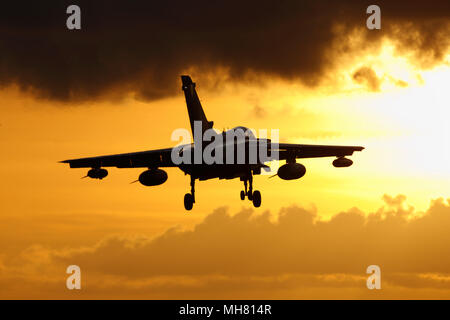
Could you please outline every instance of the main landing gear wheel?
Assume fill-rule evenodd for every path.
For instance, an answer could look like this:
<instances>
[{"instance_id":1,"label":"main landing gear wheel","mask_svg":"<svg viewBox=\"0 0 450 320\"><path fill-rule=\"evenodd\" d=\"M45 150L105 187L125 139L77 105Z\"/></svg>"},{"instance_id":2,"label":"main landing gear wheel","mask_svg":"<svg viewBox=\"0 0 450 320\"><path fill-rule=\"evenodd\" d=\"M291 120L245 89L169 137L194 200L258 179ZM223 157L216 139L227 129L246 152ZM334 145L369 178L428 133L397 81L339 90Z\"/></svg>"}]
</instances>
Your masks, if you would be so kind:
<instances>
[{"instance_id":1,"label":"main landing gear wheel","mask_svg":"<svg viewBox=\"0 0 450 320\"><path fill-rule=\"evenodd\" d=\"M193 208L194 200L192 194L188 193L184 195L184 205L185 209L189 211L190 210Z\"/></svg>"},{"instance_id":2,"label":"main landing gear wheel","mask_svg":"<svg viewBox=\"0 0 450 320\"><path fill-rule=\"evenodd\" d=\"M253 192L252 200L254 207L258 208L259 206L260 208L261 202L261 195L260 191L257 190Z\"/></svg>"},{"instance_id":3,"label":"main landing gear wheel","mask_svg":"<svg viewBox=\"0 0 450 320\"><path fill-rule=\"evenodd\" d=\"M245 200L245 191L242 190L240 193L240 196L241 200Z\"/></svg>"},{"instance_id":4,"label":"main landing gear wheel","mask_svg":"<svg viewBox=\"0 0 450 320\"><path fill-rule=\"evenodd\" d=\"M195 202L195 176L194 178L191 174L190 184L191 186L191 193L189 193L185 194L184 199L184 203L185 209L189 211L192 210L193 206L193 205Z\"/></svg>"}]
</instances>

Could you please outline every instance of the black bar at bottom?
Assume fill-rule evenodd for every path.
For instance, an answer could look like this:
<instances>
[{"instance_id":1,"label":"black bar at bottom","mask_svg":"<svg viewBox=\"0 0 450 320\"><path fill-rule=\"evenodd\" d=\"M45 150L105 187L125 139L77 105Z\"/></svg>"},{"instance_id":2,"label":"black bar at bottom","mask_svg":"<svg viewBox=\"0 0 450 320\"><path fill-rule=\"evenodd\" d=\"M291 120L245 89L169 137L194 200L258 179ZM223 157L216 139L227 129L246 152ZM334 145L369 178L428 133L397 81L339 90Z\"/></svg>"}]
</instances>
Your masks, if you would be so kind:
<instances>
[{"instance_id":1,"label":"black bar at bottom","mask_svg":"<svg viewBox=\"0 0 450 320\"><path fill-rule=\"evenodd\" d=\"M282 300L152 300L148 301L140 300L84 300L70 301L66 300L52 301L0 301L0 307L3 314L10 314L15 316L28 315L24 319L31 317L36 318L39 314L48 318L54 316L59 319L67 317L97 317L104 319L107 315L116 318L133 319L137 318L142 319L308 319L328 317L332 318L339 317L364 319L369 318L401 317L402 320L411 317L415 318L421 313L429 319L434 318L434 315L446 315L450 309L450 301L444 301L340 301L332 300L328 301Z\"/></svg>"}]
</instances>

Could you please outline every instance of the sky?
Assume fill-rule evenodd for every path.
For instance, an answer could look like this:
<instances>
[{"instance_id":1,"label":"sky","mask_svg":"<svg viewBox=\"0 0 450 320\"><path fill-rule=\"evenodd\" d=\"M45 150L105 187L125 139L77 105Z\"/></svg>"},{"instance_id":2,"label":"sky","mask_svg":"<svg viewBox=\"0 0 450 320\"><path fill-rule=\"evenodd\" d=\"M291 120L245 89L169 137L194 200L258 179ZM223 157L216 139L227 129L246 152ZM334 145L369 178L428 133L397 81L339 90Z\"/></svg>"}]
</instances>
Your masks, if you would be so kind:
<instances>
[{"instance_id":1,"label":"sky","mask_svg":"<svg viewBox=\"0 0 450 320\"><path fill-rule=\"evenodd\" d=\"M450 248L450 129L448 125L450 116L450 4L446 1L425 2L419 1L379 1L382 20L381 30L367 30L365 1L341 1L333 4L323 1L245 2L205 2L192 6L183 1L162 3L107 1L78 1L82 15L82 30L68 31L65 24L67 2L21 4L8 4L0 14L0 169L0 298L5 299L156 299L448 299L450 295L450 261L446 254ZM71 169L57 161L74 158L171 147L178 143L170 139L174 129L190 127L179 75L191 74L208 118L220 130L242 125L254 129L279 129L280 142L365 146L351 157L355 164L348 168L333 168L333 158L301 159L307 171L302 179L290 181L256 175L254 185L263 195L260 209L238 198L243 183L237 180L210 180L196 183L196 207L188 213L183 208L183 195L189 191L189 178L176 168L168 168L168 182L155 188L132 183L144 169L112 169L104 180L83 179L86 169ZM81 266L82 290L66 289L66 267L73 264ZM380 265L382 290L368 290L366 268L370 265Z\"/></svg>"}]
</instances>

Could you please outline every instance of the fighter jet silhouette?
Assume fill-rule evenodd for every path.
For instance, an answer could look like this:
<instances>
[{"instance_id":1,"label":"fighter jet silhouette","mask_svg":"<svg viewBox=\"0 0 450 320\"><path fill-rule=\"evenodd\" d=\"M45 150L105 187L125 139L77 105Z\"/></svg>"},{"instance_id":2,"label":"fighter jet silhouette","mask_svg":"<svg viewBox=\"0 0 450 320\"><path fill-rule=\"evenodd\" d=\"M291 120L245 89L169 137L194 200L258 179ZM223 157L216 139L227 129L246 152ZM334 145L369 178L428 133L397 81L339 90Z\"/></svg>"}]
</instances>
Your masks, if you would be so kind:
<instances>
[{"instance_id":1,"label":"fighter jet silhouette","mask_svg":"<svg viewBox=\"0 0 450 320\"><path fill-rule=\"evenodd\" d=\"M96 179L104 179L109 173L104 167L131 168L148 168L141 173L138 180L143 186L154 186L162 184L167 180L167 173L159 168L170 167L178 167L186 174L190 175L191 192L184 195L184 205L186 210L191 210L195 201L195 182L197 178L199 181L217 178L222 179L231 179L238 178L244 182L244 189L240 193L241 200L249 199L256 208L261 206L261 193L257 190L253 191L253 175L261 174L261 169L268 170L267 162L274 160L285 160L286 164L279 167L276 175L282 179L287 180L300 179L306 172L306 168L295 160L300 158L337 157L332 163L334 167L350 167L354 162L344 156L351 156L354 151L361 151L365 148L358 146L344 146L274 143L269 139L256 138L253 132L241 126L222 132L213 131L213 122L207 120L195 88L195 84L188 75L182 75L182 90L184 91L194 142L171 148L67 160L60 162L69 164L71 168L91 168L85 177ZM209 135L208 139L204 138Z\"/></svg>"}]
</instances>

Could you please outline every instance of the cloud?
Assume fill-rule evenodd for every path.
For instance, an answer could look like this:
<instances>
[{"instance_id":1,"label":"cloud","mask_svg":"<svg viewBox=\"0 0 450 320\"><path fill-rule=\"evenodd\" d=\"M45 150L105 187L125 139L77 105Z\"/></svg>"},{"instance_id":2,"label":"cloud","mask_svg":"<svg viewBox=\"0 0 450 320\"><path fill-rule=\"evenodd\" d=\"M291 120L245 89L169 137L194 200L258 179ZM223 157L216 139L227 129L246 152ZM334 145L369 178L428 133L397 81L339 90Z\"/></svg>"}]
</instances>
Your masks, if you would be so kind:
<instances>
[{"instance_id":1,"label":"cloud","mask_svg":"<svg viewBox=\"0 0 450 320\"><path fill-rule=\"evenodd\" d=\"M264 108L259 105L254 105L253 109L251 111L250 116L254 116L259 119L265 118L267 116L267 112Z\"/></svg>"},{"instance_id":2,"label":"cloud","mask_svg":"<svg viewBox=\"0 0 450 320\"><path fill-rule=\"evenodd\" d=\"M396 79L396 78L386 73L382 76L378 76L376 72L370 67L362 66L353 73L352 77L353 81L359 84L366 86L370 91L375 92L379 92L381 88L380 88L383 82L388 81L394 85L398 87L405 88L410 85L405 81L400 79Z\"/></svg>"},{"instance_id":3,"label":"cloud","mask_svg":"<svg viewBox=\"0 0 450 320\"><path fill-rule=\"evenodd\" d=\"M394 83L396 86L404 88L408 87L410 85L407 82L400 79L391 79Z\"/></svg>"},{"instance_id":4,"label":"cloud","mask_svg":"<svg viewBox=\"0 0 450 320\"><path fill-rule=\"evenodd\" d=\"M213 72L222 82L230 80L244 81L251 78L260 81L267 76L274 76L314 86L334 68L339 56L345 54L351 43L349 36L353 30L359 30L363 40L356 50L372 47L385 37L393 39L399 52L406 53L412 52L411 58L426 67L443 60L449 46L449 3L445 0L429 2L393 1L378 1L382 14L382 30L368 31L365 26L367 3L359 1L261 1L257 3L237 1L218 2L202 1L194 4L179 0L154 2L142 1L125 2L116 0L80 1L76 3L82 8L82 30L69 32L65 25L67 7L71 1L19 3L14 1L4 5L0 15L0 86L15 85L40 97L64 101L78 101L109 97L120 97L132 93L143 99L156 99L174 94L179 88L179 74L190 71L198 79ZM341 50L334 50L339 42Z\"/></svg>"},{"instance_id":5,"label":"cloud","mask_svg":"<svg viewBox=\"0 0 450 320\"><path fill-rule=\"evenodd\" d=\"M376 92L380 90L380 87L381 81L373 69L369 67L362 67L355 71L352 77L355 82L360 84L364 84L372 91Z\"/></svg>"},{"instance_id":6,"label":"cloud","mask_svg":"<svg viewBox=\"0 0 450 320\"><path fill-rule=\"evenodd\" d=\"M102 240L94 246L53 250L40 246L33 246L14 258L4 259L0 269L5 287L14 285L11 281L32 286L33 281L42 286L56 284L66 266L75 263L89 276L90 294L103 297L109 293L117 297L125 294L136 295L152 292L158 297L205 297L215 288L216 296L231 297L239 291L269 298L273 289L286 298L287 291L318 288L329 290L335 288L361 290L365 288L366 267L374 263L382 268L383 286L389 296L400 288L450 290L450 259L445 254L450 244L450 201L434 200L426 212L420 213L406 205L406 197L402 195L394 197L384 195L386 205L372 213L365 213L355 208L337 214L329 220L320 220L315 210L308 210L295 206L282 209L275 222L269 212L257 214L252 210L244 210L231 216L224 207L217 209L191 230L171 229L156 238L112 236ZM61 294L62 290L58 291L55 286L55 295Z\"/></svg>"},{"instance_id":7,"label":"cloud","mask_svg":"<svg viewBox=\"0 0 450 320\"><path fill-rule=\"evenodd\" d=\"M383 196L383 201L389 206L396 208L402 208L402 207L406 200L406 196L401 194L394 197L390 196L386 194L384 195Z\"/></svg>"},{"instance_id":8,"label":"cloud","mask_svg":"<svg viewBox=\"0 0 450 320\"><path fill-rule=\"evenodd\" d=\"M450 245L450 237L445 230L450 226L450 206L442 200L436 200L424 215L416 216L412 207L402 208L406 198L401 195L395 197L383 196L388 207L367 215L355 208L338 214L327 221L318 220L316 213L299 207L289 207L281 211L277 222L272 222L269 212L257 216L252 210L245 210L230 216L224 208L218 209L191 231L169 230L160 237L150 240L144 238L131 240L115 237L106 239L90 250L75 252L68 258L60 258L68 262L75 261L89 268L107 274L134 277L161 275L198 275L211 274L263 276L296 273L343 273L360 274L365 265L377 264L393 272L435 272L446 273L450 268L450 259L442 258L440 252Z\"/></svg>"}]
</instances>

